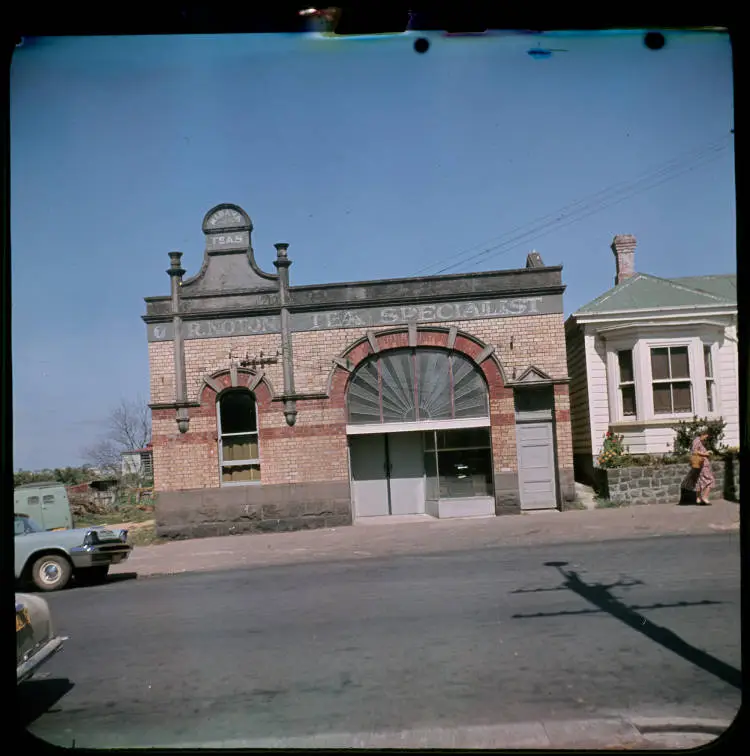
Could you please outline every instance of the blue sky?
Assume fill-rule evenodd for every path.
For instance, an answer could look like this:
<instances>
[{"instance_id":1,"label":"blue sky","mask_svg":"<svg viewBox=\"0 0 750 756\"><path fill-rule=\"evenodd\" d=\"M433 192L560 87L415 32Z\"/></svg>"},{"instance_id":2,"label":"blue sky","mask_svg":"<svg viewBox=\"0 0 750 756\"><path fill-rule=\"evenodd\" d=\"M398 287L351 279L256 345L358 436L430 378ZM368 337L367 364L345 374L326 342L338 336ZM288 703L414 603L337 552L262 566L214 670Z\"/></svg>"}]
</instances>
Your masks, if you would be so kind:
<instances>
[{"instance_id":1,"label":"blue sky","mask_svg":"<svg viewBox=\"0 0 750 756\"><path fill-rule=\"evenodd\" d=\"M613 284L614 260L609 247L615 233L637 236L636 269L663 277L736 271L731 49L722 34L669 33L663 50L648 50L637 33L536 37L444 38L429 33L431 48L424 56L414 52L411 39L329 40L290 35L57 38L30 39L16 51L11 68L11 208L15 469L81 464L81 451L98 437L111 407L122 399L148 398L148 366L143 297L168 293L167 252L181 249L188 276L198 272L203 255L202 217L221 201L240 204L254 220L253 246L260 265L272 272L273 242L288 241L293 285L433 273L497 244L506 244L447 272L523 267L527 252L537 248L547 264L563 264L566 315ZM535 46L566 50L537 61L526 52Z\"/></svg>"}]
</instances>

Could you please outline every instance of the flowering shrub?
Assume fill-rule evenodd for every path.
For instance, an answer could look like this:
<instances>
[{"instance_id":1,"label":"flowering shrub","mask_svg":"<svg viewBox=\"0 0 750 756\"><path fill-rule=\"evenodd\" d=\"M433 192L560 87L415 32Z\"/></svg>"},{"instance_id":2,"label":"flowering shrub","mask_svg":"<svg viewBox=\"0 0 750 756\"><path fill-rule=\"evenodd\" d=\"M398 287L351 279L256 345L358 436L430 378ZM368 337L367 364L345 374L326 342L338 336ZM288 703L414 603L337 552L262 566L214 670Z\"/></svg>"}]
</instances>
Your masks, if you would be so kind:
<instances>
[{"instance_id":1,"label":"flowering shrub","mask_svg":"<svg viewBox=\"0 0 750 756\"><path fill-rule=\"evenodd\" d=\"M726 424L722 419L713 419L693 417L692 421L682 421L675 426L674 454L689 453L693 440L702 433L708 433L709 437L705 445L709 452L721 452L724 448L721 442L724 436Z\"/></svg>"},{"instance_id":2,"label":"flowering shrub","mask_svg":"<svg viewBox=\"0 0 750 756\"><path fill-rule=\"evenodd\" d=\"M623 436L615 434L609 430L605 435L602 449L598 457L598 463L600 467L609 468L622 466L623 460L628 452L623 443Z\"/></svg>"}]
</instances>

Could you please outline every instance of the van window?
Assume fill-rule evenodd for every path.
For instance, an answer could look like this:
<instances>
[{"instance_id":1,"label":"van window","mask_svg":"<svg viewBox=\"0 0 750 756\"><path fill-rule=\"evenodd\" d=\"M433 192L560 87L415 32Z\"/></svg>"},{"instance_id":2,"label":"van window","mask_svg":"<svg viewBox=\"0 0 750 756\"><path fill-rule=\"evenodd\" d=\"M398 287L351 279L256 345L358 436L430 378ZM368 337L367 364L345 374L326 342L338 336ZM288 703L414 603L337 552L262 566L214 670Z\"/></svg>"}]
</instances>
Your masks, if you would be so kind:
<instances>
[{"instance_id":1,"label":"van window","mask_svg":"<svg viewBox=\"0 0 750 756\"><path fill-rule=\"evenodd\" d=\"M54 499L55 499L54 495L44 495L43 498L43 504L45 505L49 505L54 503Z\"/></svg>"},{"instance_id":2,"label":"van window","mask_svg":"<svg viewBox=\"0 0 750 756\"><path fill-rule=\"evenodd\" d=\"M27 498L27 502L29 506L34 506L39 505L39 497L37 496L30 496Z\"/></svg>"}]
</instances>

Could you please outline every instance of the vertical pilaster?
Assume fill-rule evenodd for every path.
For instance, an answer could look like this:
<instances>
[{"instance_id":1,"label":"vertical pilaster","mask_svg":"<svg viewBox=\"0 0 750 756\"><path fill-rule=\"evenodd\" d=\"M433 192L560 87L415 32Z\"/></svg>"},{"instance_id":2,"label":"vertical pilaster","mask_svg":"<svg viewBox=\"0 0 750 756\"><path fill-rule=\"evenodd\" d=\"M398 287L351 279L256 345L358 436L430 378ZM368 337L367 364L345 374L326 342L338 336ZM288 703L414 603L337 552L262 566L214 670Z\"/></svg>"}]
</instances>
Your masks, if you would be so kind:
<instances>
[{"instance_id":1,"label":"vertical pilaster","mask_svg":"<svg viewBox=\"0 0 750 756\"><path fill-rule=\"evenodd\" d=\"M189 421L188 409L185 405L187 400L186 389L186 378L184 348L182 329L182 319L180 313L180 289L185 271L181 265L182 252L171 252L169 255L171 263L170 267L167 271L171 280L171 306L174 336L173 342L174 352L175 384L175 402L177 406L176 418L179 431L184 434L188 429Z\"/></svg>"},{"instance_id":2,"label":"vertical pilaster","mask_svg":"<svg viewBox=\"0 0 750 756\"><path fill-rule=\"evenodd\" d=\"M282 364L284 384L284 414L287 424L292 427L295 423L297 415L295 394L293 356L292 347L290 316L288 308L289 300L289 268L292 264L287 255L288 244L278 243L274 245L277 251L277 259L273 262L278 271L280 288L280 319L282 350Z\"/></svg>"}]
</instances>

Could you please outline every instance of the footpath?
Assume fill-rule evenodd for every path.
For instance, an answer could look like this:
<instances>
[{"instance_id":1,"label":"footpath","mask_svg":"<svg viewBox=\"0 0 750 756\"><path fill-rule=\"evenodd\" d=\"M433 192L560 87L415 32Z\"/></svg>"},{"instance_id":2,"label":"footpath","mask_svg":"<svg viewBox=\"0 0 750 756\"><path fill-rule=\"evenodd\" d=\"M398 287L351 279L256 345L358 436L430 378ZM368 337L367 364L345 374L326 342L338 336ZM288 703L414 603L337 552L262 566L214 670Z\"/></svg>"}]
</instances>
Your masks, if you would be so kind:
<instances>
[{"instance_id":1,"label":"footpath","mask_svg":"<svg viewBox=\"0 0 750 756\"><path fill-rule=\"evenodd\" d=\"M346 527L282 533L228 536L170 542L135 548L129 560L111 568L111 575L136 572L139 577L324 561L366 559L401 554L420 554L465 551L476 549L549 543L585 542L661 536L702 535L720 532L734 532L739 539L739 504L716 499L711 506L679 506L668 504L642 505L608 509L537 512L512 516L442 520L430 518L391 518L387 521L367 521Z\"/></svg>"},{"instance_id":2,"label":"footpath","mask_svg":"<svg viewBox=\"0 0 750 756\"><path fill-rule=\"evenodd\" d=\"M642 718L622 716L603 719L557 721L553 720L447 728L424 728L394 732L324 733L314 735L256 739L237 739L211 742L170 744L169 748L252 749L454 749L493 749L638 750L688 749L703 746L722 736L733 723L727 721L668 718ZM731 739L742 743L736 736Z\"/></svg>"}]
</instances>

